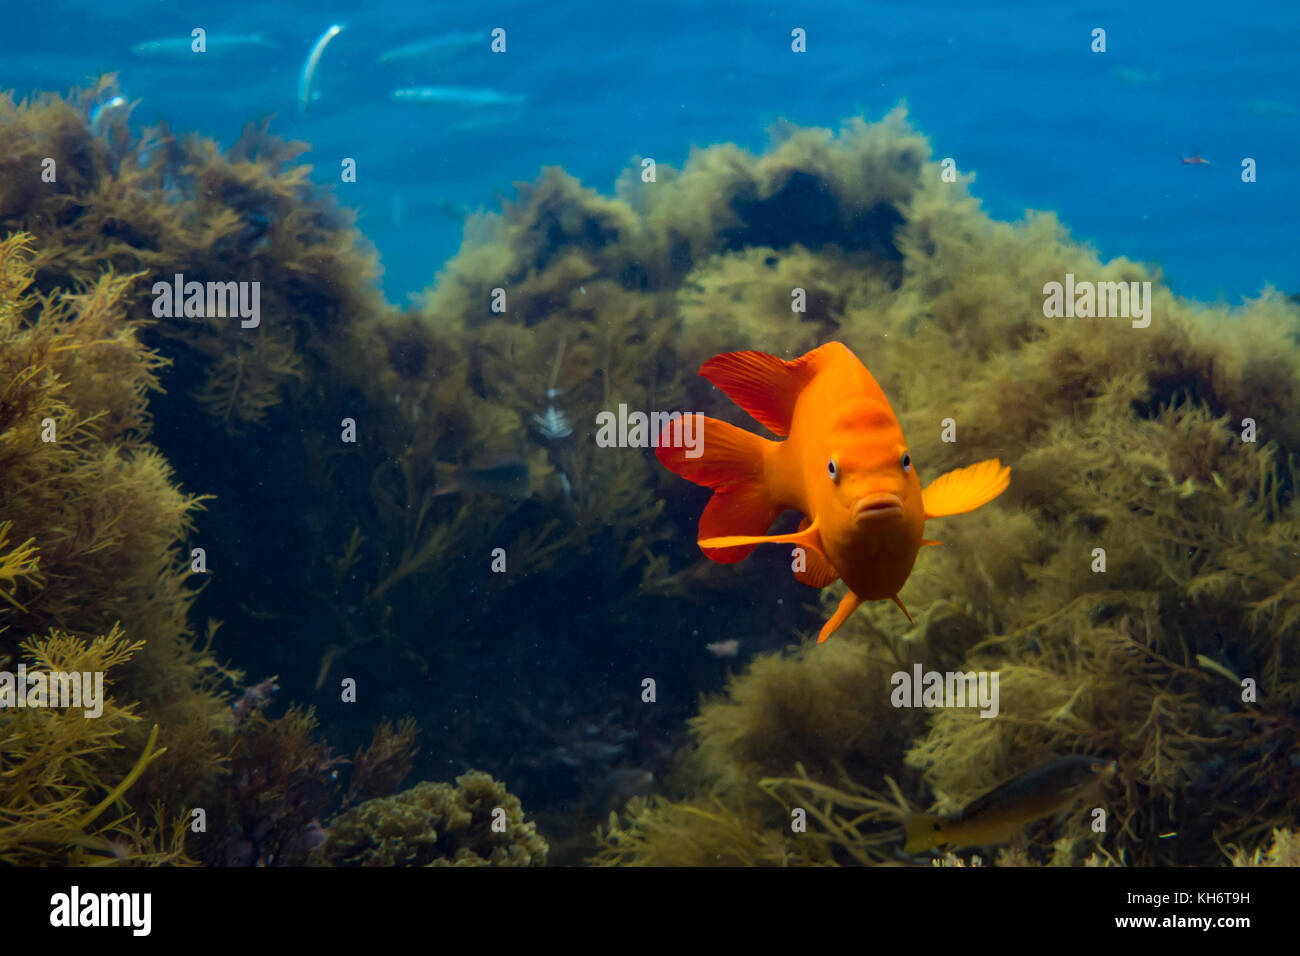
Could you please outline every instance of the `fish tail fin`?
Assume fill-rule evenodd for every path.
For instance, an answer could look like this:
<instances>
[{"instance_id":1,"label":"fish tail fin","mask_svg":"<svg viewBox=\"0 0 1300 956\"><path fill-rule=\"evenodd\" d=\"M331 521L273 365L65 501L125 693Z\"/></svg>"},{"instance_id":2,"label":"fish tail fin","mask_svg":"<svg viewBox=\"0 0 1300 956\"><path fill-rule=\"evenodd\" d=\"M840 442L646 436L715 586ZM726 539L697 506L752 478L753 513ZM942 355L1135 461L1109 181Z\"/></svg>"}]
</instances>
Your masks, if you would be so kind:
<instances>
[{"instance_id":1,"label":"fish tail fin","mask_svg":"<svg viewBox=\"0 0 1300 956\"><path fill-rule=\"evenodd\" d=\"M942 832L942 821L937 815L926 813L908 813L903 820L903 829L905 837L903 852L909 854L921 853L939 846L944 842Z\"/></svg>"},{"instance_id":2,"label":"fish tail fin","mask_svg":"<svg viewBox=\"0 0 1300 956\"><path fill-rule=\"evenodd\" d=\"M784 509L772 501L764 477L766 456L775 443L724 422L696 414L693 426L697 442L693 450L684 440L687 417L675 419L657 437L656 457L671 471L696 484L713 489L714 493L700 519L698 540L732 536L755 536L765 534ZM757 544L703 549L706 556L719 563L735 563L747 557Z\"/></svg>"}]
</instances>

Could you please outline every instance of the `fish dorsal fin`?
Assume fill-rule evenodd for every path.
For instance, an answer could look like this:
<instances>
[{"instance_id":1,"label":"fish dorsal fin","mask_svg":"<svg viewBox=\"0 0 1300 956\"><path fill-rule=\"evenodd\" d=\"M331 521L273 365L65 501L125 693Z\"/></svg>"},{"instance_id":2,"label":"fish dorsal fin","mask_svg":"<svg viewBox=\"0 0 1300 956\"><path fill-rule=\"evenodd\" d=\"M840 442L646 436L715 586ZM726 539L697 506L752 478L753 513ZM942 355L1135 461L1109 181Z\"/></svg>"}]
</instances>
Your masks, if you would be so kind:
<instances>
[{"instance_id":1,"label":"fish dorsal fin","mask_svg":"<svg viewBox=\"0 0 1300 956\"><path fill-rule=\"evenodd\" d=\"M939 477L924 489L922 496L926 519L969 512L992 500L1002 493L1009 485L1010 468L1002 465L998 459L992 459L949 472Z\"/></svg>"},{"instance_id":2,"label":"fish dorsal fin","mask_svg":"<svg viewBox=\"0 0 1300 956\"><path fill-rule=\"evenodd\" d=\"M789 431L795 403L801 391L816 372L819 360L831 343L812 351L793 361L786 361L767 353L756 351L722 353L708 360L700 369L700 374L719 388L738 405L776 435L786 436Z\"/></svg>"},{"instance_id":3,"label":"fish dorsal fin","mask_svg":"<svg viewBox=\"0 0 1300 956\"><path fill-rule=\"evenodd\" d=\"M839 579L840 574L830 562L819 552L811 548L803 548L803 559L805 570L801 571L795 571L794 577L803 584L816 588L823 588ZM797 531L803 532L810 526L811 522L810 518L805 518Z\"/></svg>"}]
</instances>

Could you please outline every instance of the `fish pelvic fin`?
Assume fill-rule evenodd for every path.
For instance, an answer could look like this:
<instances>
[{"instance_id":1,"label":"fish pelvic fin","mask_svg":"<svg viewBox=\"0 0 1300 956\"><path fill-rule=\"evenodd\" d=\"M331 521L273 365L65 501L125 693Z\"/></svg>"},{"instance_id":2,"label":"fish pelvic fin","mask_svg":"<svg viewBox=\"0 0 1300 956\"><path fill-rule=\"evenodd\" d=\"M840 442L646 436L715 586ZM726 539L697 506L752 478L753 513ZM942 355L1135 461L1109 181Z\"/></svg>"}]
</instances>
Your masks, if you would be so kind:
<instances>
[{"instance_id":1,"label":"fish pelvic fin","mask_svg":"<svg viewBox=\"0 0 1300 956\"><path fill-rule=\"evenodd\" d=\"M699 373L725 393L734 402L776 435L787 436L791 424L795 403L800 393L817 372L820 360L828 346L822 346L793 361L787 361L767 353L756 351L722 353L705 362Z\"/></svg>"},{"instance_id":2,"label":"fish pelvic fin","mask_svg":"<svg viewBox=\"0 0 1300 956\"><path fill-rule=\"evenodd\" d=\"M703 427L694 458L688 454L691 450L682 439L685 419L674 419L657 438L656 456L669 470L694 483L711 488L714 492L700 519L698 538L705 555L718 563L735 563L747 557L757 545L769 539L763 537L784 508L772 501L765 480L765 458L775 443L727 423L700 415Z\"/></svg>"},{"instance_id":3,"label":"fish pelvic fin","mask_svg":"<svg viewBox=\"0 0 1300 956\"><path fill-rule=\"evenodd\" d=\"M715 502L725 502L730 506L730 500L716 492L701 518L699 545L711 559L725 564L740 560L760 544L792 544L804 548L812 555L821 556L821 542L816 524L790 534L769 536L743 535L707 536L705 532L711 530L711 515ZM718 552L744 548L744 554L737 558L720 557ZM723 507L721 503L717 509L716 519L721 521Z\"/></svg>"},{"instance_id":4,"label":"fish pelvic fin","mask_svg":"<svg viewBox=\"0 0 1300 956\"><path fill-rule=\"evenodd\" d=\"M1010 468L1002 465L998 459L992 459L949 472L936 479L925 488L922 494L926 519L948 516L971 511L989 502L1005 491L1009 484Z\"/></svg>"},{"instance_id":5,"label":"fish pelvic fin","mask_svg":"<svg viewBox=\"0 0 1300 956\"><path fill-rule=\"evenodd\" d=\"M909 813L903 820L903 827L905 838L903 852L909 854L922 853L946 843L942 818L934 814L924 813Z\"/></svg>"},{"instance_id":6,"label":"fish pelvic fin","mask_svg":"<svg viewBox=\"0 0 1300 956\"><path fill-rule=\"evenodd\" d=\"M794 577L803 584L816 588L823 588L839 579L840 573L820 551L812 548L804 547L802 558L806 570L794 572ZM811 519L805 517L797 530L804 533L811 525Z\"/></svg>"},{"instance_id":7,"label":"fish pelvic fin","mask_svg":"<svg viewBox=\"0 0 1300 956\"><path fill-rule=\"evenodd\" d=\"M897 594L892 597L893 602L902 610L909 623L914 623L912 617L898 595Z\"/></svg>"},{"instance_id":8,"label":"fish pelvic fin","mask_svg":"<svg viewBox=\"0 0 1300 956\"><path fill-rule=\"evenodd\" d=\"M851 589L841 601L835 613L823 626L819 635L817 643L822 643L838 629L858 607L863 602Z\"/></svg>"}]
</instances>

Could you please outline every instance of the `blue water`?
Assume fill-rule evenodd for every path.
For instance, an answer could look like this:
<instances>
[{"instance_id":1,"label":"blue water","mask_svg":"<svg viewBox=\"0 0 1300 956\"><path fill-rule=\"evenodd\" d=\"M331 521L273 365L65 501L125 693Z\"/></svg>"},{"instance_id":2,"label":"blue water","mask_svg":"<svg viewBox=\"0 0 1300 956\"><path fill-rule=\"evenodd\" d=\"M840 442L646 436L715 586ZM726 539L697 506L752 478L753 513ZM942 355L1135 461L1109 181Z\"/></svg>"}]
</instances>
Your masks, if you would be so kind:
<instances>
[{"instance_id":1,"label":"blue water","mask_svg":"<svg viewBox=\"0 0 1300 956\"><path fill-rule=\"evenodd\" d=\"M692 147L728 141L759 151L774 121L835 127L854 114L876 119L902 100L937 152L978 175L973 189L993 216L1012 220L1028 209L1054 209L1071 231L1107 258L1122 255L1158 265L1181 295L1237 301L1270 283L1288 292L1300 291L1294 220L1300 205L1300 56L1300 5L1146 4L1093 3L1073 10L1000 4L658 2L653 4L384 2L179 3L138 0L105 5L84 2L4 3L4 22L22 27L0 36L0 87L22 94L85 85L99 72L116 71L140 126L164 120L176 131L195 130L230 142L248 120L274 113L273 132L310 143L316 179L334 184L382 255L388 296L397 302L427 286L461 241L463 209L499 209L518 181L534 180L543 166L557 165L604 193L637 155L680 166ZM260 33L273 45L171 59L138 57L129 48L145 40L185 36L198 25L215 35ZM524 107L422 107L389 102L390 89L425 85L484 87L527 97ZM493 55L485 45L394 65L376 63L383 51L424 37L505 28L508 52ZM334 21L347 27L326 50L315 80L320 97L302 114L296 100L300 69L313 41ZM342 158L357 159L358 182L339 184ZM790 31L807 30L808 53L791 53ZM1245 156L1257 160L1257 183L1240 181ZM1090 52L1092 29L1105 28L1107 52ZM1184 165L1180 158L1198 153L1211 165Z\"/></svg>"}]
</instances>

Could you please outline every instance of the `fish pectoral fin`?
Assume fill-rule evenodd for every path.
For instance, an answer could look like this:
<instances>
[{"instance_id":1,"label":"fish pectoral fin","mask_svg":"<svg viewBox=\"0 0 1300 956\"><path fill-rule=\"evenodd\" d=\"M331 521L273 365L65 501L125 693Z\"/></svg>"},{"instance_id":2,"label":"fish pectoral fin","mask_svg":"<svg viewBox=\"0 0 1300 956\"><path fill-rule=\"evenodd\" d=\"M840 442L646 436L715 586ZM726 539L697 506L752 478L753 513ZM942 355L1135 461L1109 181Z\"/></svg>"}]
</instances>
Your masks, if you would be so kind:
<instances>
[{"instance_id":1,"label":"fish pectoral fin","mask_svg":"<svg viewBox=\"0 0 1300 956\"><path fill-rule=\"evenodd\" d=\"M835 613L824 625L819 635L817 643L822 643L843 624L846 619L855 611L862 601L851 589L841 601Z\"/></svg>"},{"instance_id":2,"label":"fish pectoral fin","mask_svg":"<svg viewBox=\"0 0 1300 956\"><path fill-rule=\"evenodd\" d=\"M992 459L946 473L927 486L922 493L925 515L927 519L969 512L992 500L1002 493L1009 485L1010 468L1002 465L998 459Z\"/></svg>"},{"instance_id":3,"label":"fish pectoral fin","mask_svg":"<svg viewBox=\"0 0 1300 956\"><path fill-rule=\"evenodd\" d=\"M778 543L792 544L803 547L822 557L822 548L816 522L791 534L770 536L725 536L699 539L698 544L702 549L719 549L761 544Z\"/></svg>"},{"instance_id":4,"label":"fish pectoral fin","mask_svg":"<svg viewBox=\"0 0 1300 956\"><path fill-rule=\"evenodd\" d=\"M817 588L823 588L839 579L840 573L818 549L804 548L802 559L804 570L794 572L794 577L803 584ZM799 531L805 531L811 524L811 520L806 517L800 526ZM800 556L796 556L795 561L799 560Z\"/></svg>"}]
</instances>

